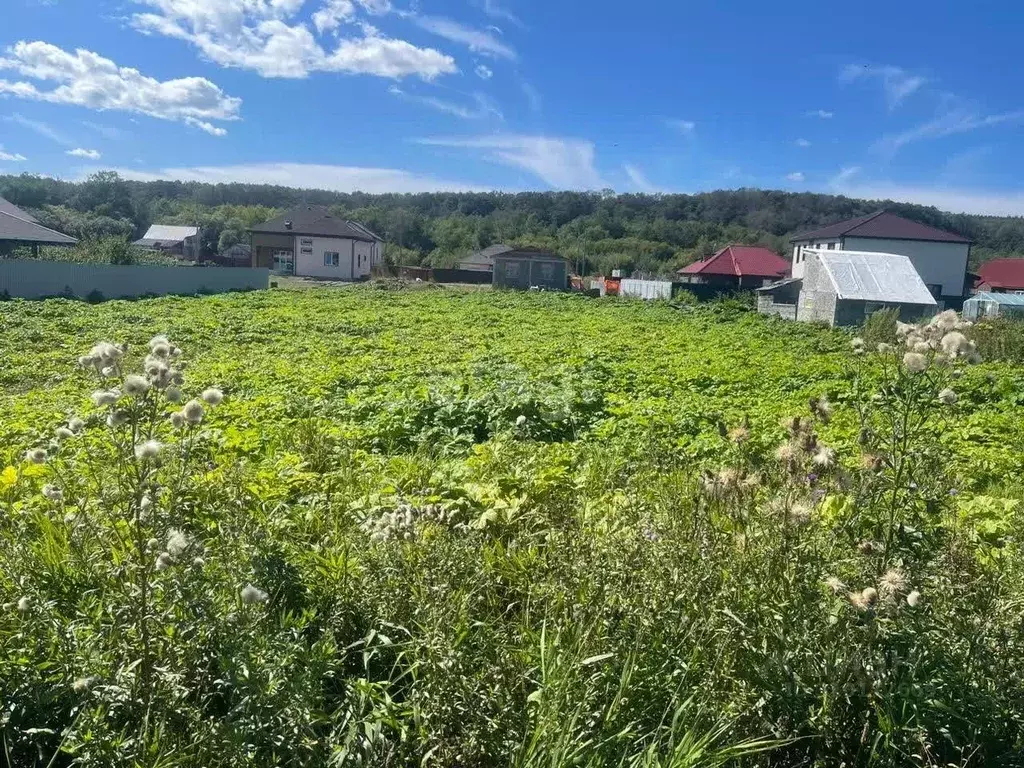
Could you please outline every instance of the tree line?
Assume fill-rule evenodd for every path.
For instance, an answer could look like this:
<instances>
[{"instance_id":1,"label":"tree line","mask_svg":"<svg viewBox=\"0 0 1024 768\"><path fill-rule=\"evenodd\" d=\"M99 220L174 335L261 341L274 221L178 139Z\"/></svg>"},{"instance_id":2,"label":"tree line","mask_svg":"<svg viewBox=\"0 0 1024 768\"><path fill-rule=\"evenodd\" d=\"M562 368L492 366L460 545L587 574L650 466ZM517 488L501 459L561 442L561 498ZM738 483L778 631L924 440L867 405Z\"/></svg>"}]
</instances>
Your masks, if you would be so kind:
<instances>
[{"instance_id":1,"label":"tree line","mask_svg":"<svg viewBox=\"0 0 1024 768\"><path fill-rule=\"evenodd\" d=\"M790 250L788 240L793 234L884 208L917 221L960 233L975 241L972 261L975 265L995 256L1024 255L1024 218L953 214L914 204L854 199L835 195L752 189L724 190L694 194L616 194L610 190L599 192L445 193L393 194L344 193L269 185L127 180L112 172L100 172L78 183L32 175L0 176L0 196L32 212L45 225L83 239L138 239L152 223L201 225L206 253L215 253L248 239L247 229L299 204L330 206L338 216L357 220L386 239L389 259L400 264L452 266L462 255L498 242L556 250L591 271L607 271L618 268L656 273L673 271L730 243L762 244L785 256Z\"/></svg>"}]
</instances>

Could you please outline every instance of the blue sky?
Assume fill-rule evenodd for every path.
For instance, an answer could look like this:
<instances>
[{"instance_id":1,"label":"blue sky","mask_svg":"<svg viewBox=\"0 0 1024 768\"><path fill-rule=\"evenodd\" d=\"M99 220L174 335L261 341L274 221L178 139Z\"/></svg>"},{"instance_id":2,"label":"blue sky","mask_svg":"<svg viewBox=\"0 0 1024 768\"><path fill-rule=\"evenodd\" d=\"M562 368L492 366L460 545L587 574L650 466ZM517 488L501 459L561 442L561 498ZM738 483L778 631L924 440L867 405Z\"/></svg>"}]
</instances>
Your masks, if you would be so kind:
<instances>
[{"instance_id":1,"label":"blue sky","mask_svg":"<svg viewBox=\"0 0 1024 768\"><path fill-rule=\"evenodd\" d=\"M363 191L613 189L619 192L688 192L748 186L910 200L954 211L1024 215L1024 73L1019 54L1024 8L1014 2L786 2L541 0L0 0L0 172L30 172L77 179L97 169L116 169L128 177L262 182Z\"/></svg>"}]
</instances>

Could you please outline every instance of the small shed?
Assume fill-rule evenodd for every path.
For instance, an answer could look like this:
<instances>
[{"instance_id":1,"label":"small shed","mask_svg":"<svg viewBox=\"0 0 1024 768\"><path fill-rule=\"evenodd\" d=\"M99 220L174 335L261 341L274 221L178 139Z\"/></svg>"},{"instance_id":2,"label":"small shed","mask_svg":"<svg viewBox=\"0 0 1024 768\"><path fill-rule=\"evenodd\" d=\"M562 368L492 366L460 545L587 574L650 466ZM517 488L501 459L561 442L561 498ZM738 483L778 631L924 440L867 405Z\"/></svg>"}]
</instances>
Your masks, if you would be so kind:
<instances>
[{"instance_id":1,"label":"small shed","mask_svg":"<svg viewBox=\"0 0 1024 768\"><path fill-rule=\"evenodd\" d=\"M789 320L796 320L799 297L803 281L799 278L788 278L756 289L757 309L760 314L774 315Z\"/></svg>"},{"instance_id":2,"label":"small shed","mask_svg":"<svg viewBox=\"0 0 1024 768\"><path fill-rule=\"evenodd\" d=\"M487 272L492 272L494 268L494 257L497 255L510 252L514 250L511 246L504 244L494 244L482 250L475 252L464 257L458 262L458 268L464 270Z\"/></svg>"},{"instance_id":3,"label":"small shed","mask_svg":"<svg viewBox=\"0 0 1024 768\"><path fill-rule=\"evenodd\" d=\"M496 288L505 288L526 290L535 288L562 291L568 288L569 265L566 259L554 253L539 251L514 250L495 255L492 285Z\"/></svg>"},{"instance_id":4,"label":"small shed","mask_svg":"<svg viewBox=\"0 0 1024 768\"><path fill-rule=\"evenodd\" d=\"M201 255L201 229L196 226L183 226L154 224L147 231L143 237L133 243L136 247L178 256L189 260L198 261Z\"/></svg>"},{"instance_id":5,"label":"small shed","mask_svg":"<svg viewBox=\"0 0 1024 768\"><path fill-rule=\"evenodd\" d=\"M801 321L816 321L835 326L860 326L868 316L881 309L894 308L899 309L900 319L907 322L935 314L937 302L907 256L887 253L804 249L806 263L797 308L797 319Z\"/></svg>"},{"instance_id":6,"label":"small shed","mask_svg":"<svg viewBox=\"0 0 1024 768\"><path fill-rule=\"evenodd\" d=\"M1016 293L981 292L964 301L963 310L963 319L973 321L983 320L987 318L1013 316L1024 317L1024 295Z\"/></svg>"}]
</instances>

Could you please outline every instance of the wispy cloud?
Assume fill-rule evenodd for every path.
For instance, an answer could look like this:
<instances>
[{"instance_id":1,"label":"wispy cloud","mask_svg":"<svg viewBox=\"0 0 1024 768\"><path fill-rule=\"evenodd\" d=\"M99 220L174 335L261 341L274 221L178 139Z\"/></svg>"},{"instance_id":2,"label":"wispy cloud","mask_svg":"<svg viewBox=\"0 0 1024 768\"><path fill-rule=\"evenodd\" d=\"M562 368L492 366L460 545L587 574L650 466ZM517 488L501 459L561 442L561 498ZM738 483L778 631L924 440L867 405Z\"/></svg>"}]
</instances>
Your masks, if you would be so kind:
<instances>
[{"instance_id":1,"label":"wispy cloud","mask_svg":"<svg viewBox=\"0 0 1024 768\"><path fill-rule=\"evenodd\" d=\"M786 180L792 182L801 182L805 181L805 177L804 173L800 172L793 172L786 175Z\"/></svg>"},{"instance_id":2,"label":"wispy cloud","mask_svg":"<svg viewBox=\"0 0 1024 768\"><path fill-rule=\"evenodd\" d=\"M449 191L487 191L484 187L457 181L452 181L402 170L299 163L258 163L222 166L173 167L146 171L129 168L111 168L126 178L143 181L166 180L196 181L207 183L244 183L273 184L297 188L316 188L342 192L391 193L407 193Z\"/></svg>"},{"instance_id":3,"label":"wispy cloud","mask_svg":"<svg viewBox=\"0 0 1024 768\"><path fill-rule=\"evenodd\" d=\"M970 110L959 108L942 114L938 117L900 133L884 136L871 148L876 152L886 155L893 155L906 145L923 140L937 139L953 135L968 133L979 129L1005 125L1024 125L1024 110L991 115L982 115Z\"/></svg>"},{"instance_id":4,"label":"wispy cloud","mask_svg":"<svg viewBox=\"0 0 1024 768\"><path fill-rule=\"evenodd\" d=\"M696 124L694 121L681 119L670 119L666 121L668 125L676 130L680 133L686 135L691 135L695 132Z\"/></svg>"},{"instance_id":5,"label":"wispy cloud","mask_svg":"<svg viewBox=\"0 0 1024 768\"><path fill-rule=\"evenodd\" d=\"M847 184L852 179L862 172L860 166L848 166L840 169L840 170L829 182L831 187L841 187Z\"/></svg>"},{"instance_id":6,"label":"wispy cloud","mask_svg":"<svg viewBox=\"0 0 1024 768\"><path fill-rule=\"evenodd\" d=\"M645 174L637 166L630 164L624 164L623 168L633 186L637 191L648 194L655 194L663 191L648 180Z\"/></svg>"},{"instance_id":7,"label":"wispy cloud","mask_svg":"<svg viewBox=\"0 0 1024 768\"><path fill-rule=\"evenodd\" d=\"M805 113L805 117L814 117L822 119L830 119L834 117L834 112L821 109L811 110Z\"/></svg>"},{"instance_id":8,"label":"wispy cloud","mask_svg":"<svg viewBox=\"0 0 1024 768\"><path fill-rule=\"evenodd\" d=\"M543 107L543 101L540 93L536 88L526 81L522 81L520 85L532 112L539 113Z\"/></svg>"},{"instance_id":9,"label":"wispy cloud","mask_svg":"<svg viewBox=\"0 0 1024 768\"><path fill-rule=\"evenodd\" d=\"M850 64L842 69L839 76L840 82L851 83L860 80L871 79L880 81L883 87L888 108L892 110L899 106L903 100L926 84L927 79L922 76L912 74L900 67L889 65L866 65Z\"/></svg>"},{"instance_id":10,"label":"wispy cloud","mask_svg":"<svg viewBox=\"0 0 1024 768\"><path fill-rule=\"evenodd\" d=\"M811 146L811 142L804 138L799 138L795 141L795 145L802 148L806 148Z\"/></svg>"},{"instance_id":11,"label":"wispy cloud","mask_svg":"<svg viewBox=\"0 0 1024 768\"><path fill-rule=\"evenodd\" d=\"M71 150L67 150L65 154L70 156L92 160L99 160L101 157L101 153L96 149L76 148Z\"/></svg>"},{"instance_id":12,"label":"wispy cloud","mask_svg":"<svg viewBox=\"0 0 1024 768\"><path fill-rule=\"evenodd\" d=\"M14 113L3 117L3 121L17 124L32 131L41 136L61 145L70 146L73 142L66 136L45 122L28 118L18 113Z\"/></svg>"},{"instance_id":13,"label":"wispy cloud","mask_svg":"<svg viewBox=\"0 0 1024 768\"><path fill-rule=\"evenodd\" d=\"M126 136L125 132L113 126L88 120L82 120L81 124L99 134L104 138L113 141L122 140Z\"/></svg>"},{"instance_id":14,"label":"wispy cloud","mask_svg":"<svg viewBox=\"0 0 1024 768\"><path fill-rule=\"evenodd\" d=\"M391 94L408 101L420 104L445 113L467 120L478 120L493 117L500 121L504 120L503 115L493 102L484 94L477 92L471 95L474 101L473 107L440 98L409 93L398 86L394 85L388 89Z\"/></svg>"},{"instance_id":15,"label":"wispy cloud","mask_svg":"<svg viewBox=\"0 0 1024 768\"><path fill-rule=\"evenodd\" d=\"M866 181L854 184L844 183L832 185L831 191L851 197L873 200L891 200L935 207L947 212L988 215L1011 216L1024 216L1024 192L992 190L967 189L943 185L930 186L924 185L909 185L886 181Z\"/></svg>"},{"instance_id":16,"label":"wispy cloud","mask_svg":"<svg viewBox=\"0 0 1024 768\"><path fill-rule=\"evenodd\" d=\"M476 66L474 71L478 77L484 80L489 80L493 75L493 71L488 67L482 64Z\"/></svg>"},{"instance_id":17,"label":"wispy cloud","mask_svg":"<svg viewBox=\"0 0 1024 768\"><path fill-rule=\"evenodd\" d=\"M11 153L4 151L3 146L0 144L0 162L22 162L28 160L25 156L19 153Z\"/></svg>"},{"instance_id":18,"label":"wispy cloud","mask_svg":"<svg viewBox=\"0 0 1024 768\"><path fill-rule=\"evenodd\" d=\"M488 136L420 139L419 143L432 146L459 148L482 151L485 158L498 163L528 171L554 189L599 189L609 186L595 168L595 149L593 143L585 140L541 136L496 134Z\"/></svg>"},{"instance_id":19,"label":"wispy cloud","mask_svg":"<svg viewBox=\"0 0 1024 768\"><path fill-rule=\"evenodd\" d=\"M425 30L452 42L464 45L474 52L479 54L512 60L517 59L517 53L513 48L500 40L488 30L471 27L447 18L403 13L403 15Z\"/></svg>"},{"instance_id":20,"label":"wispy cloud","mask_svg":"<svg viewBox=\"0 0 1024 768\"><path fill-rule=\"evenodd\" d=\"M476 0L485 13L493 19L510 22L516 26L523 27L523 22L513 13L497 0Z\"/></svg>"}]
</instances>

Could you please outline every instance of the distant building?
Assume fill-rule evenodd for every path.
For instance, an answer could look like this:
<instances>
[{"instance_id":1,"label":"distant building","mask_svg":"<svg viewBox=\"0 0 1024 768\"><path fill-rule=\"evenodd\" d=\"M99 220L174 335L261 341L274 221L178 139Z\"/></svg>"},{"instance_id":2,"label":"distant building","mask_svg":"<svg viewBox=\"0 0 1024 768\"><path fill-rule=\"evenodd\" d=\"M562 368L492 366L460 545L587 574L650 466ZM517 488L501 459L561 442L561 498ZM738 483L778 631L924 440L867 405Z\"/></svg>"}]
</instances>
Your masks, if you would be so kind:
<instances>
[{"instance_id":1,"label":"distant building","mask_svg":"<svg viewBox=\"0 0 1024 768\"><path fill-rule=\"evenodd\" d=\"M1024 317L1024 295L1013 292L1009 293L980 292L963 303L963 319L974 321L1003 316L1009 316Z\"/></svg>"},{"instance_id":2,"label":"distant building","mask_svg":"<svg viewBox=\"0 0 1024 768\"><path fill-rule=\"evenodd\" d=\"M248 267L251 262L252 253L250 245L245 243L237 243L220 252L216 259L217 263L236 266L241 266Z\"/></svg>"},{"instance_id":3,"label":"distant building","mask_svg":"<svg viewBox=\"0 0 1024 768\"><path fill-rule=\"evenodd\" d=\"M565 258L551 252L519 250L511 250L494 255L494 266L492 283L495 288L506 288L527 290L533 288L539 288L547 290L566 290L568 286L569 264Z\"/></svg>"},{"instance_id":4,"label":"distant building","mask_svg":"<svg viewBox=\"0 0 1024 768\"><path fill-rule=\"evenodd\" d=\"M788 275L791 267L790 263L769 249L761 246L729 245L708 258L693 263L678 271L681 283L714 285L741 289L756 288L776 281Z\"/></svg>"},{"instance_id":5,"label":"distant building","mask_svg":"<svg viewBox=\"0 0 1024 768\"><path fill-rule=\"evenodd\" d=\"M31 246L36 253L40 245L59 246L71 246L77 243L77 239L40 225L36 218L4 199L0 196L0 255L18 246Z\"/></svg>"},{"instance_id":6,"label":"distant building","mask_svg":"<svg viewBox=\"0 0 1024 768\"><path fill-rule=\"evenodd\" d=\"M484 249L469 255L458 262L457 268L467 270L492 272L494 268L494 260L495 256L513 251L512 247L505 244L494 244Z\"/></svg>"},{"instance_id":7,"label":"distant building","mask_svg":"<svg viewBox=\"0 0 1024 768\"><path fill-rule=\"evenodd\" d=\"M199 227L192 226L160 225L156 224L150 227L142 238L132 244L147 250L157 251L177 256L190 261L200 261L202 252L201 245L201 231Z\"/></svg>"},{"instance_id":8,"label":"distant building","mask_svg":"<svg viewBox=\"0 0 1024 768\"><path fill-rule=\"evenodd\" d=\"M842 326L859 326L873 313L882 309L895 308L899 310L900 319L907 322L934 314L937 302L908 257L902 254L806 249L803 253L804 272L796 310L796 320ZM763 293L779 290L771 286L758 292Z\"/></svg>"},{"instance_id":9,"label":"distant building","mask_svg":"<svg viewBox=\"0 0 1024 768\"><path fill-rule=\"evenodd\" d=\"M873 214L841 222L795 236L790 240L794 247L793 254L792 277L804 278L807 259L806 252L813 250L840 250L897 254L908 257L934 298L958 305L967 291L967 267L971 245L971 240L961 235L916 222L886 211L879 211Z\"/></svg>"},{"instance_id":10,"label":"distant building","mask_svg":"<svg viewBox=\"0 0 1024 768\"><path fill-rule=\"evenodd\" d=\"M276 218L252 228L251 233L252 267L269 268L279 274L345 280L358 280L369 276L373 266L383 263L384 240L360 224L333 215L328 208L316 206L300 206Z\"/></svg>"},{"instance_id":11,"label":"distant building","mask_svg":"<svg viewBox=\"0 0 1024 768\"><path fill-rule=\"evenodd\" d=\"M1013 292L1024 292L1024 258L1002 258L986 262L978 269L976 285L978 290L994 293Z\"/></svg>"}]
</instances>

